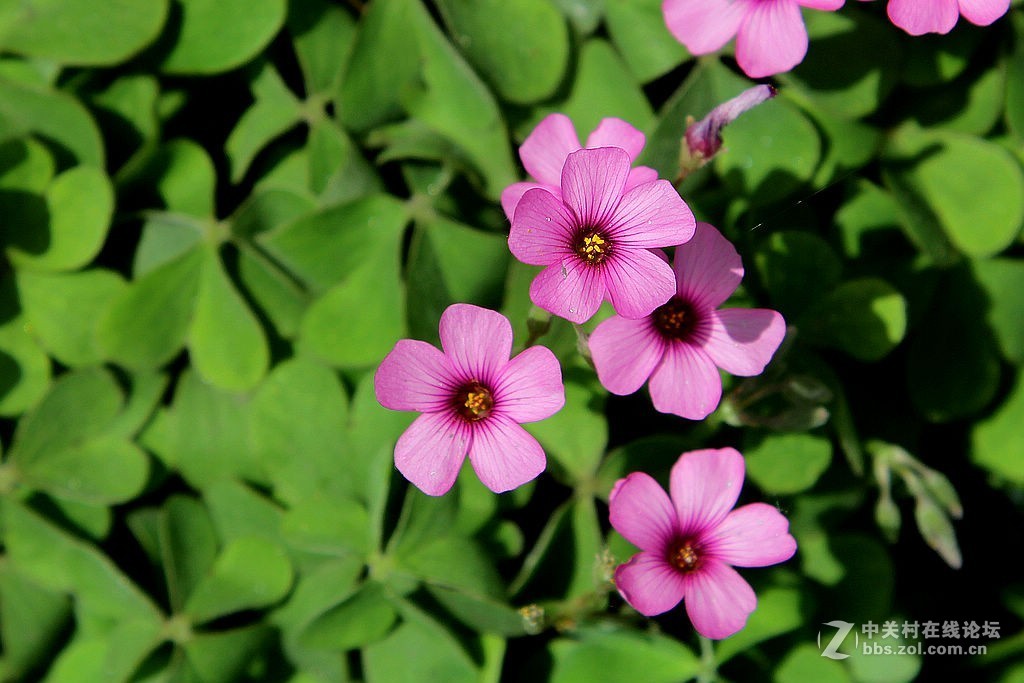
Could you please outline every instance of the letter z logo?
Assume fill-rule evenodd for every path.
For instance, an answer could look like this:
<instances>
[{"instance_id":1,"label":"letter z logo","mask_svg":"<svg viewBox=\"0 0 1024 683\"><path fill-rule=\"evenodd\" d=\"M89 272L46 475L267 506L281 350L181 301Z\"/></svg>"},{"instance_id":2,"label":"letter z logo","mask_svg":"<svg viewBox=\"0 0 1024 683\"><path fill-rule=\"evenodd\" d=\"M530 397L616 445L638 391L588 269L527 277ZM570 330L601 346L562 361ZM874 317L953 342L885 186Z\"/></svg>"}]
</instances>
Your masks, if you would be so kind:
<instances>
[{"instance_id":1,"label":"letter z logo","mask_svg":"<svg viewBox=\"0 0 1024 683\"><path fill-rule=\"evenodd\" d=\"M837 629L836 633L822 651L821 656L836 660L843 660L850 655L838 652L838 648L842 645L846 637L854 627L853 623L838 620L834 620L823 624ZM821 633L819 630L817 640L817 645L821 650ZM855 632L855 647L859 644L857 635Z\"/></svg>"}]
</instances>

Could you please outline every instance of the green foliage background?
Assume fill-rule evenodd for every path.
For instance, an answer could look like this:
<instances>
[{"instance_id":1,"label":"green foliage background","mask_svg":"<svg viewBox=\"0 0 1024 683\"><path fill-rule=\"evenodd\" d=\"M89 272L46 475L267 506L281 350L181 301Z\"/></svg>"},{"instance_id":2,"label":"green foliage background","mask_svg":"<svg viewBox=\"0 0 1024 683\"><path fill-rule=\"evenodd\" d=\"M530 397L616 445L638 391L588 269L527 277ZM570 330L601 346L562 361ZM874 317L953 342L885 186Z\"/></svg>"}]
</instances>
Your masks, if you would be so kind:
<instances>
[{"instance_id":1,"label":"green foliage background","mask_svg":"<svg viewBox=\"0 0 1024 683\"><path fill-rule=\"evenodd\" d=\"M642 162L674 178L685 123L750 85L727 55L693 59L664 29L658 0L141 0L4 0L0 2L0 438L0 680L64 682L170 681L411 682L713 680L880 682L950 679L1024 682L1024 590L1019 569L1024 478L1024 14L1019 3L991 28L960 24L950 35L911 39L886 21L883 3L851 3L837 14L806 12L812 47L804 64L777 79L782 94L726 129L726 152L679 187L689 205L738 244L748 275L733 304L777 307L787 318L791 336L763 377L728 383L722 408L703 424L655 414L646 396L608 397L579 353L574 329L557 319L542 341L559 355L567 382L567 408L531 429L548 450L550 469L538 481L504 496L492 495L467 471L447 497L428 499L393 472L392 445L412 417L383 410L372 396L372 370L399 337L436 340L439 314L450 302L466 301L503 310L526 341L531 269L510 259L498 194L521 175L515 148L545 114L564 111L584 137L605 115L622 117L649 134ZM663 478L682 450L730 443L749 458L745 499L774 501L790 518L801 549L786 566L748 572L760 602L745 631L702 651L681 610L650 622L626 607L607 582L611 568L635 551L606 524L606 497L615 478L638 468ZM1002 632L983 657L821 657L815 641L822 622L997 620Z\"/></svg>"}]
</instances>

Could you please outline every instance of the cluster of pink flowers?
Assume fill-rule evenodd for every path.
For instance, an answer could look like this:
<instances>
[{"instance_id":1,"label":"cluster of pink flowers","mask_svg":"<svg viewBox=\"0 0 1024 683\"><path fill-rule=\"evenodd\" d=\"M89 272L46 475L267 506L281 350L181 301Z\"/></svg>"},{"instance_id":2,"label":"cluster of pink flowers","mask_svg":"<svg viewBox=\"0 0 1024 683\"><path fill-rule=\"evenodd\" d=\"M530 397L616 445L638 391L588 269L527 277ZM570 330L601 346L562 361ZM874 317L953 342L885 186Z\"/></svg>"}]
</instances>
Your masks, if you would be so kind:
<instances>
[{"instance_id":1,"label":"cluster of pink flowers","mask_svg":"<svg viewBox=\"0 0 1024 683\"><path fill-rule=\"evenodd\" d=\"M511 185L502 195L502 205L511 222L508 247L521 262L544 267L529 287L534 304L578 324L588 321L607 300L617 313L600 324L590 338L590 353L600 382L617 395L636 392L647 380L656 410L702 420L718 406L722 389L718 367L737 375L760 374L780 344L786 327L778 312L762 309L719 309L741 282L743 271L737 251L712 225L698 222L670 182L658 178L654 169L632 166L645 145L645 135L620 119L604 119L582 148L571 120L557 113L543 120L520 147L520 157L532 180ZM421 413L395 444L395 465L405 477L428 495L442 495L451 488L467 455L480 480L494 492L507 491L535 478L545 467L545 451L520 425L557 413L565 401L559 363L548 348L532 346L510 360L513 339L510 322L497 312L466 304L452 304L440 319L441 349L417 340L400 340L376 370L375 389L379 402L387 408ZM755 503L732 512L743 477L743 458L735 450L683 453L672 474L672 502L651 477L637 472L617 483L609 500L611 525L642 551L616 572L616 585L626 601L646 616L662 613L684 600L696 629L706 636L719 639L740 630L756 604L754 593L730 566L761 566L787 560L796 550L785 518L770 506ZM719 149L721 128L741 112L775 93L765 85L715 109L706 120L692 126L686 139L696 159L708 159ZM676 247L672 262L661 249Z\"/></svg>"},{"instance_id":2,"label":"cluster of pink flowers","mask_svg":"<svg viewBox=\"0 0 1024 683\"><path fill-rule=\"evenodd\" d=\"M671 183L646 166L634 166L646 143L645 135L621 119L605 118L582 146L572 121L560 113L543 119L520 147L520 158L531 179L505 188L500 202L511 224L508 248L523 263L543 267L529 287L533 304L579 325L591 319L606 300L616 313L599 324L588 338L589 354L601 384L613 394L631 394L647 383L655 410L695 420L704 419L719 406L722 390L719 370L744 377L761 373L779 347L787 329L780 313L766 309L722 308L743 279L742 260L733 245L712 225L698 221ZM379 365L374 379L377 398L387 408L421 413L395 443L396 468L424 493L436 496L450 491L467 456L480 480L495 493L511 490L537 477L547 466L543 448L520 424L547 419L563 407L565 396L559 363L550 349L535 345L510 358L514 338L509 320L499 313L467 304L453 304L442 314L439 327L441 349L417 340L400 340ZM654 617L683 602L696 631L709 638L725 638L741 629L757 604L753 590L732 567L763 567L790 559L797 549L785 517L772 506L756 502L734 510L746 470L742 455L732 448L683 452L670 473L670 496L651 476L637 471L616 482L609 496L610 525L640 551L615 570L614 582L621 596L640 613ZM764 77L791 69L805 57L808 41L801 8L835 11L845 0L663 0L667 28L695 54L713 53L735 36L737 62L749 76ZM961 15L975 24L988 25L1007 12L1010 0L889 0L888 13L893 22L911 34L948 33ZM699 167L720 151L722 128L746 110L775 95L774 88L762 84L721 105L686 130L682 172ZM675 248L671 260L662 249Z\"/></svg>"},{"instance_id":3,"label":"cluster of pink flowers","mask_svg":"<svg viewBox=\"0 0 1024 683\"><path fill-rule=\"evenodd\" d=\"M791 70L804 59L808 46L808 37L801 12L802 7L833 12L843 6L845 0L663 0L662 8L668 30L695 55L714 53L735 37L735 55L740 68L750 77L761 78ZM927 33L948 34L961 15L970 22L982 26L991 24L1008 11L1010 0L888 0L887 14L895 25L915 36Z\"/></svg>"}]
</instances>

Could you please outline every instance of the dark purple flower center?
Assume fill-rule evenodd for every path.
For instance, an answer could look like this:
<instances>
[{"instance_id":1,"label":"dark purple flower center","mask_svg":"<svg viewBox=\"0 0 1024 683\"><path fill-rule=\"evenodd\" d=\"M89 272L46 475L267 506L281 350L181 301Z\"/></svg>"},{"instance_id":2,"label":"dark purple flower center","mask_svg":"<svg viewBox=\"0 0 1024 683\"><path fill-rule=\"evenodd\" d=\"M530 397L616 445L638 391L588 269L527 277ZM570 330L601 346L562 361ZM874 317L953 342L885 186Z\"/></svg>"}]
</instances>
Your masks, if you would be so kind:
<instances>
[{"instance_id":1,"label":"dark purple flower center","mask_svg":"<svg viewBox=\"0 0 1024 683\"><path fill-rule=\"evenodd\" d=\"M572 246L575 252L581 259L589 265L598 265L605 261L610 255L612 250L612 244L608 237L597 230L590 227L585 227L578 231Z\"/></svg>"},{"instance_id":2,"label":"dark purple flower center","mask_svg":"<svg viewBox=\"0 0 1024 683\"><path fill-rule=\"evenodd\" d=\"M456 412L467 421L474 422L486 419L494 410L494 400L491 390L476 380L472 380L461 387L456 393L453 401Z\"/></svg>"},{"instance_id":3,"label":"dark purple flower center","mask_svg":"<svg viewBox=\"0 0 1024 683\"><path fill-rule=\"evenodd\" d=\"M690 539L681 539L670 545L667 559L670 564L682 573L687 573L695 570L699 568L701 563L701 558L700 551L695 542Z\"/></svg>"},{"instance_id":4,"label":"dark purple flower center","mask_svg":"<svg viewBox=\"0 0 1024 683\"><path fill-rule=\"evenodd\" d=\"M687 302L674 296L665 304L656 309L652 315L655 326L662 335L668 339L681 340L689 337L696 325L698 319L694 308Z\"/></svg>"}]
</instances>

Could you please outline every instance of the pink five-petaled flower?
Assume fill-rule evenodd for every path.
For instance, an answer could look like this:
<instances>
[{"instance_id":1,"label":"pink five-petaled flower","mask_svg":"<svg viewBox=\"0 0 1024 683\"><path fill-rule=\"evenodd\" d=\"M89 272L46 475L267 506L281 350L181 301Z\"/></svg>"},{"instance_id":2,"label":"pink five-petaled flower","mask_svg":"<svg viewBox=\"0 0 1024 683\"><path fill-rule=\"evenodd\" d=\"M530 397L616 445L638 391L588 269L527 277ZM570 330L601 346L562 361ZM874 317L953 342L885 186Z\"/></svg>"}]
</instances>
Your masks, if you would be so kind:
<instances>
[{"instance_id":1,"label":"pink five-petaled flower","mask_svg":"<svg viewBox=\"0 0 1024 683\"><path fill-rule=\"evenodd\" d=\"M788 71L801 62L807 52L808 38L800 6L830 11L841 8L845 0L664 0L662 7L668 29L694 56L715 52L736 35L736 60L748 77L759 78ZM907 0L918 3L923 0Z\"/></svg>"},{"instance_id":2,"label":"pink five-petaled flower","mask_svg":"<svg viewBox=\"0 0 1024 683\"><path fill-rule=\"evenodd\" d=\"M698 633L712 639L723 639L741 630L756 606L756 597L751 587L732 567L762 567L786 561L796 552L796 542L788 532L788 521L775 507L758 502L734 509L745 474L742 454L731 448L692 451L681 455L670 474L671 499L652 477L637 471L616 482L609 499L610 521L615 530L642 551L615 570L614 581L619 592L632 607L648 617L664 613L683 600L690 619Z\"/></svg>"},{"instance_id":3,"label":"pink five-petaled flower","mask_svg":"<svg viewBox=\"0 0 1024 683\"><path fill-rule=\"evenodd\" d=\"M961 15L971 23L981 26L990 25L1008 11L1010 0L890 0L887 7L887 13L893 23L912 35L918 36L928 33L946 34L952 29Z\"/></svg>"},{"instance_id":4,"label":"pink five-petaled flower","mask_svg":"<svg viewBox=\"0 0 1024 683\"><path fill-rule=\"evenodd\" d=\"M613 393L623 395L635 392L650 378L649 390L656 410L692 419L702 419L714 411L720 401L722 388L719 367L734 375L751 376L761 373L785 336L785 323L781 315L774 310L735 308L716 310L734 291L744 276L742 263L734 247L711 225L698 222L694 238L676 249L673 266L676 276L676 293L670 300L644 319L632 320L617 316L604 320L589 337L589 347L598 376L603 386Z\"/></svg>"},{"instance_id":5,"label":"pink five-petaled flower","mask_svg":"<svg viewBox=\"0 0 1024 683\"><path fill-rule=\"evenodd\" d=\"M696 224L692 213L668 180L653 180L625 190L631 164L627 153L619 148L582 149L569 154L561 170L560 197L542 188L529 189L518 203L507 242L514 256L526 264L548 266L531 282L530 297L541 308L576 323L585 323L598 309L603 299L608 298L619 314L631 319L645 316L670 298L674 289L671 267L651 249L680 244L691 238Z\"/></svg>"},{"instance_id":6,"label":"pink five-petaled flower","mask_svg":"<svg viewBox=\"0 0 1024 683\"><path fill-rule=\"evenodd\" d=\"M445 494L452 486L468 452L472 466L483 483L494 492L508 491L533 479L545 469L545 453L537 441L519 425L549 417L564 406L564 394L560 366L551 351L539 345L529 348L510 360L513 336L510 322L500 313L468 304L453 304L442 313L439 328L443 352L421 340L400 340L378 367L374 379L377 399L385 408L423 412L399 438L395 448L395 465L403 475L426 494L435 496Z\"/></svg>"},{"instance_id":7,"label":"pink five-petaled flower","mask_svg":"<svg viewBox=\"0 0 1024 683\"><path fill-rule=\"evenodd\" d=\"M547 116L537 125L519 148L519 155L525 169L536 182L529 181L513 183L502 192L501 203L507 218L512 222L516 205L527 190L540 187L560 196L561 170L569 154L582 148L571 118L559 112ZM616 118L604 118L587 139L586 148L618 147L626 151L632 164L638 157L646 142L645 135L624 120ZM626 189L657 179L657 171L649 167L641 166L630 170L626 183Z\"/></svg>"}]
</instances>

